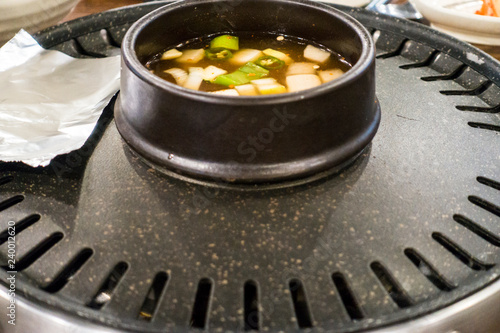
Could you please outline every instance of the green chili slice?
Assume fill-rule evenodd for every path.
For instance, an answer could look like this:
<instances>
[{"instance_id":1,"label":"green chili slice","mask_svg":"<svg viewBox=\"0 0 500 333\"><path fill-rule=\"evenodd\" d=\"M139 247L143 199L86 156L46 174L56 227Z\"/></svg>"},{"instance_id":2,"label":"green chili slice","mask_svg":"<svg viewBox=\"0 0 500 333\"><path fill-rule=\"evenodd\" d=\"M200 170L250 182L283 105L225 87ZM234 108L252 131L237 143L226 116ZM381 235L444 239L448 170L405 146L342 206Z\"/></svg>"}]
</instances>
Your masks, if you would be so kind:
<instances>
[{"instance_id":1,"label":"green chili slice","mask_svg":"<svg viewBox=\"0 0 500 333\"><path fill-rule=\"evenodd\" d=\"M282 68L284 66L285 62L275 57L271 56L264 56L262 57L261 57L255 62L257 65L269 70L278 69Z\"/></svg>"},{"instance_id":2,"label":"green chili slice","mask_svg":"<svg viewBox=\"0 0 500 333\"><path fill-rule=\"evenodd\" d=\"M211 60L222 61L232 58L233 56L232 52L226 49L224 49L217 52L209 50L205 50L205 54L207 58Z\"/></svg>"}]
</instances>

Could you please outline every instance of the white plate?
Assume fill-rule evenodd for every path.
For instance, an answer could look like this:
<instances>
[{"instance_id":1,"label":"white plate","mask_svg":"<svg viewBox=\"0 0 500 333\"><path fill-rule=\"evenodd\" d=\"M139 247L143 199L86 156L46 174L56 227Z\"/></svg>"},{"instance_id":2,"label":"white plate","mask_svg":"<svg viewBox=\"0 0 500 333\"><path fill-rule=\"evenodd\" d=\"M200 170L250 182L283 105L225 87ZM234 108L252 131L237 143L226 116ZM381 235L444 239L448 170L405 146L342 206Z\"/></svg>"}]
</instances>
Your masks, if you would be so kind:
<instances>
[{"instance_id":1,"label":"white plate","mask_svg":"<svg viewBox=\"0 0 500 333\"><path fill-rule=\"evenodd\" d=\"M366 5L371 1L369 0L319 0L317 1L328 3L344 5L354 7L361 7Z\"/></svg>"},{"instance_id":2,"label":"white plate","mask_svg":"<svg viewBox=\"0 0 500 333\"><path fill-rule=\"evenodd\" d=\"M431 22L431 26L441 31L468 42L478 44L487 45L500 46L500 18L494 17L489 17L475 14L476 10L481 9L482 1L474 0L411 0L418 11L427 19Z\"/></svg>"}]
</instances>

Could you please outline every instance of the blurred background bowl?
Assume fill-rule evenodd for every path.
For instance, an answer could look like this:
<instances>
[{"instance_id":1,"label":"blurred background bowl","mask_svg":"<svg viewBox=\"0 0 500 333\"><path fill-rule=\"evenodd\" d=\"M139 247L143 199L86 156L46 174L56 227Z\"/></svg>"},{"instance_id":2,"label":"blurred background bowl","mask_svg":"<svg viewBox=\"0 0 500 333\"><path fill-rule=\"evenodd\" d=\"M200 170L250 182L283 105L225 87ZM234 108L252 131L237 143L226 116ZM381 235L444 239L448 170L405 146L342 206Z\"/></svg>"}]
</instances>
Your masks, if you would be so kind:
<instances>
[{"instance_id":1,"label":"blurred background bowl","mask_svg":"<svg viewBox=\"0 0 500 333\"><path fill-rule=\"evenodd\" d=\"M482 2L475 0L412 0L417 10L430 21L432 27L468 42L496 46L500 46L500 18L478 15L474 13L481 8Z\"/></svg>"},{"instance_id":2,"label":"blurred background bowl","mask_svg":"<svg viewBox=\"0 0 500 333\"><path fill-rule=\"evenodd\" d=\"M0 0L0 45L2 45L16 34L21 28L31 33L33 33L55 24L65 17L77 4L80 0Z\"/></svg>"},{"instance_id":3,"label":"blurred background bowl","mask_svg":"<svg viewBox=\"0 0 500 333\"><path fill-rule=\"evenodd\" d=\"M500 17L489 17L475 14L476 10L481 9L482 1L478 0L410 0L416 8L430 23L431 27L470 43L486 52L496 58L500 60Z\"/></svg>"}]
</instances>

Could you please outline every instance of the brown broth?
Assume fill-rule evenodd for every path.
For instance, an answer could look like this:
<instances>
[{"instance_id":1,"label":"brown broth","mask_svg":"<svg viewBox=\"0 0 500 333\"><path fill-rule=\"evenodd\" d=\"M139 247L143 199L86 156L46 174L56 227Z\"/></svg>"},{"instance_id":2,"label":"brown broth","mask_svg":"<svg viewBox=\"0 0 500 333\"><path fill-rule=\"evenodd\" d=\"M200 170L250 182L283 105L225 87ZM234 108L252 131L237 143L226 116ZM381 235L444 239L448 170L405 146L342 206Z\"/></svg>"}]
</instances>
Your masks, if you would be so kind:
<instances>
[{"instance_id":1,"label":"brown broth","mask_svg":"<svg viewBox=\"0 0 500 333\"><path fill-rule=\"evenodd\" d=\"M329 60L325 63L320 65L319 70L326 70L338 68L345 72L353 66L348 61L339 54L319 44L300 38L291 36L276 34L253 34L249 33L245 34L241 33L236 34L230 33L223 33L239 37L239 49L252 49L263 50L270 48L284 53L293 59L294 62L311 62L303 57L304 48L309 44L331 53ZM161 60L162 53L167 50L175 48L180 51L191 49L208 49L211 40L221 34L217 34L203 37L170 47L150 58L145 65L150 70L156 75L172 83L176 83L172 76L164 71L175 67L188 71L189 67L205 67L212 65L223 69L230 73L241 67L240 65L235 65L227 61L216 61L205 58L195 64L188 64L176 62L175 59L171 60ZM281 69L270 70L267 77L271 77L275 79L281 84L286 86L286 74L288 66L284 65ZM201 85L199 90L207 92L228 89L228 87L204 81ZM277 36L283 36L284 40L278 40Z\"/></svg>"}]
</instances>

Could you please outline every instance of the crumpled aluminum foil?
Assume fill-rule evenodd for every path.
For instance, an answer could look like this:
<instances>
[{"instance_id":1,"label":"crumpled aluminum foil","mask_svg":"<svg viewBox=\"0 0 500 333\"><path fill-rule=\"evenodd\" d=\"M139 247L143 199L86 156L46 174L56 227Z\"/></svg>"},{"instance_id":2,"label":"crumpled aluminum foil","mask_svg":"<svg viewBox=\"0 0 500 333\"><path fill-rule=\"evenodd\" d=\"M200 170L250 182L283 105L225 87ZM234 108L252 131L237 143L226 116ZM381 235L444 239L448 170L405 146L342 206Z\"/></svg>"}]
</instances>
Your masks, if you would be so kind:
<instances>
[{"instance_id":1,"label":"crumpled aluminum foil","mask_svg":"<svg viewBox=\"0 0 500 333\"><path fill-rule=\"evenodd\" d=\"M20 31L17 35L0 49L0 160L8 162L21 161L34 167L47 166L54 157L81 148L92 132L103 110L119 89L120 73L120 56L95 59L76 59L57 51L45 50L26 31Z\"/></svg>"}]
</instances>

